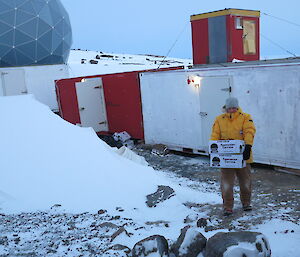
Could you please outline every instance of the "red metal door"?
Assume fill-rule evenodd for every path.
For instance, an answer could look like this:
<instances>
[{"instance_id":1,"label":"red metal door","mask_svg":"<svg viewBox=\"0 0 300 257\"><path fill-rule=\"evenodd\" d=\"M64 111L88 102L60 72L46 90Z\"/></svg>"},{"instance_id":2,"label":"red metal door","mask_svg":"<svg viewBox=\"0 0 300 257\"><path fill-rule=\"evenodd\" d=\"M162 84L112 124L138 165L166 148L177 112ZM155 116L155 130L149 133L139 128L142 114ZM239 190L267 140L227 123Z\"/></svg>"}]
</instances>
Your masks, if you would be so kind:
<instances>
[{"instance_id":1,"label":"red metal door","mask_svg":"<svg viewBox=\"0 0 300 257\"><path fill-rule=\"evenodd\" d=\"M104 91L105 98L106 102L107 111L107 115L109 123L109 127L110 131L119 132L123 131L127 131L133 138L142 139L144 138L142 120L142 116L140 90L139 83L138 72L132 72L128 73L109 75L103 77Z\"/></svg>"}]
</instances>

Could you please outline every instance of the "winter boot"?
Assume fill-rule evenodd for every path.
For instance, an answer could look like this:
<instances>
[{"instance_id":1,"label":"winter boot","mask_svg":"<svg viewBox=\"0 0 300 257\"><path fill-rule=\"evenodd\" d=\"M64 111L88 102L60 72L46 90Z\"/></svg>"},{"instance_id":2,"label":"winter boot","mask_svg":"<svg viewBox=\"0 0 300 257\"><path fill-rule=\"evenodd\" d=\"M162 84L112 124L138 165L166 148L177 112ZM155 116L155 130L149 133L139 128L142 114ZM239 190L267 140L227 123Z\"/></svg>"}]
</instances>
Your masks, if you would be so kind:
<instances>
[{"instance_id":1,"label":"winter boot","mask_svg":"<svg viewBox=\"0 0 300 257\"><path fill-rule=\"evenodd\" d=\"M233 211L230 209L224 209L223 212L223 216L229 216L233 214Z\"/></svg>"},{"instance_id":2,"label":"winter boot","mask_svg":"<svg viewBox=\"0 0 300 257\"><path fill-rule=\"evenodd\" d=\"M243 206L243 210L246 211L252 211L252 206L250 205L246 205L248 206Z\"/></svg>"}]
</instances>

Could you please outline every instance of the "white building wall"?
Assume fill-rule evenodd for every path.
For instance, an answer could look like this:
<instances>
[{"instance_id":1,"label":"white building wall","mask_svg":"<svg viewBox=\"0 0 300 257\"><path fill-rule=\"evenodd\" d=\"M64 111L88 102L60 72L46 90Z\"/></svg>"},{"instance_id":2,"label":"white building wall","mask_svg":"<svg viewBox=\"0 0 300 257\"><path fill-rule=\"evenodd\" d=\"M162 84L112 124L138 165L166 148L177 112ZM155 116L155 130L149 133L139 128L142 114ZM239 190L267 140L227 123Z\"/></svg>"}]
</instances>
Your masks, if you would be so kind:
<instances>
[{"instance_id":1,"label":"white building wall","mask_svg":"<svg viewBox=\"0 0 300 257\"><path fill-rule=\"evenodd\" d=\"M0 68L0 72L6 76L11 75L18 74L19 78L18 79L20 84L16 83L7 85L5 86L13 86L17 87L21 84L25 84L26 90L28 94L33 94L37 100L49 106L54 111L58 110L58 106L56 98L55 85L54 81L58 79L69 78L69 73L67 65L61 64L63 65L54 65L32 66L21 67L5 68ZM3 88L4 87L3 83L5 83L2 78L0 84L0 95L4 95ZM23 78L15 71L19 71L23 69Z\"/></svg>"},{"instance_id":2,"label":"white building wall","mask_svg":"<svg viewBox=\"0 0 300 257\"><path fill-rule=\"evenodd\" d=\"M214 76L226 76L231 77L232 83L232 91L230 94L237 97L244 112L251 114L257 128L257 132L253 149L255 162L295 168L300 168L300 64L295 63L291 64L283 63L284 64L264 65L256 65L240 67L220 67L196 69L185 71L171 71L156 73L155 83L163 88L167 87L169 91L178 90L178 88L173 88L173 84L179 80L185 83L188 75L197 75L201 77ZM149 86L155 82L151 80L151 76L145 73L141 83L142 96L146 84ZM145 138L147 139L149 133L159 133L157 129L157 121L153 121L148 130L145 125ZM153 100L158 105L160 100L165 102L163 95L165 91L160 92L159 86ZM189 95L189 87L186 84L176 93L184 98ZM198 132L201 126L193 126L194 133L186 133L183 137L190 137ZM195 107L190 107L186 105L181 107L187 112L196 112ZM144 123L147 123L149 114L145 111L143 105L143 113ZM162 116L159 126L164 126L168 127L167 121ZM174 136L169 144L174 145L181 141ZM189 116L194 115L178 112L178 116L184 115ZM216 102L217 108L221 107L224 103ZM176 125L186 127L186 123L181 122ZM176 102L169 101L168 105L174 105L174 109ZM148 90L148 98L152 97L152 93ZM161 108L163 109L166 103L162 101ZM213 94L210 101L215 101ZM168 73L168 80L164 79ZM193 147L192 144L184 147ZM159 141L151 143L164 143ZM172 133L170 133L169 138L172 137ZM198 105L194 101L193 105ZM195 136L194 140L199 140ZM181 147L182 143L177 145ZM161 135L157 138L161 139Z\"/></svg>"},{"instance_id":3,"label":"white building wall","mask_svg":"<svg viewBox=\"0 0 300 257\"><path fill-rule=\"evenodd\" d=\"M202 141L200 131L195 130L195 126L199 121L198 113L200 112L199 97L196 89L191 87L187 87L184 73L172 74L174 73L145 73L140 76L141 85L142 105L144 120L145 141L149 144L153 144L158 143L165 144L169 146L173 145L179 147L188 147L200 150ZM184 91L184 94L179 93Z\"/></svg>"}]
</instances>

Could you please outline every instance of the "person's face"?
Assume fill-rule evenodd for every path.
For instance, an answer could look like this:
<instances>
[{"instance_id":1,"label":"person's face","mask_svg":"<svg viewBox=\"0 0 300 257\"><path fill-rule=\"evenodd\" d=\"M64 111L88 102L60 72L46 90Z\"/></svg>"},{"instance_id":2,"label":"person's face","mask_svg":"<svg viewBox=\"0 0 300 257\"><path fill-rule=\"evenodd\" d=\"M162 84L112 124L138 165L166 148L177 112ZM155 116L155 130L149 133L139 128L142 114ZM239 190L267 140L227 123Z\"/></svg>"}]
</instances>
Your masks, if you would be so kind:
<instances>
[{"instance_id":1,"label":"person's face","mask_svg":"<svg viewBox=\"0 0 300 257\"><path fill-rule=\"evenodd\" d=\"M230 108L226 109L227 113L235 113L236 112L238 108L234 107L232 108Z\"/></svg>"}]
</instances>

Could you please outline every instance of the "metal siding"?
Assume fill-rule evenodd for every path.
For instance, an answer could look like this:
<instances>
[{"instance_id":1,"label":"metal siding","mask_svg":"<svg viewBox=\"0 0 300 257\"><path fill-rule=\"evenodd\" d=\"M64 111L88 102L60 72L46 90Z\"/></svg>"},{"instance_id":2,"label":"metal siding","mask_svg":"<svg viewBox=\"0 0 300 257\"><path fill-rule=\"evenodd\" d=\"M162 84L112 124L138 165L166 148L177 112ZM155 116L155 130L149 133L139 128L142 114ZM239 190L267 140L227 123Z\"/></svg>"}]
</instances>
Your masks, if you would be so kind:
<instances>
[{"instance_id":1,"label":"metal siding","mask_svg":"<svg viewBox=\"0 0 300 257\"><path fill-rule=\"evenodd\" d=\"M208 32L208 19L204 19L202 20L192 21L191 23L192 31L192 35L193 63L196 64L207 64L209 60L209 53Z\"/></svg>"},{"instance_id":2,"label":"metal siding","mask_svg":"<svg viewBox=\"0 0 300 257\"><path fill-rule=\"evenodd\" d=\"M80 124L81 122L79 113L78 102L75 85L76 82L80 82L82 78L73 78L69 79L65 79L56 81L56 88L57 100L59 105L59 109L60 115L63 119L73 124Z\"/></svg>"},{"instance_id":3,"label":"metal siding","mask_svg":"<svg viewBox=\"0 0 300 257\"><path fill-rule=\"evenodd\" d=\"M208 27L209 49L209 59L210 59L209 63L218 63L227 62L228 51L227 50L227 43L226 22L226 16L219 16L217 17L213 17L208 19Z\"/></svg>"},{"instance_id":4,"label":"metal siding","mask_svg":"<svg viewBox=\"0 0 300 257\"><path fill-rule=\"evenodd\" d=\"M60 80L56 81L56 91L62 118L74 124L80 123L80 119L78 107L78 103L75 86L75 83L80 81L85 78L102 78L106 108L109 131L112 134L116 132L127 131L133 138L140 139L144 139L142 112L140 90L140 84L138 74L141 72L146 72L151 70L145 70L143 71L138 71L112 74L88 76L86 77L80 77ZM183 69L183 65L179 67L163 68L159 71L170 70Z\"/></svg>"},{"instance_id":5,"label":"metal siding","mask_svg":"<svg viewBox=\"0 0 300 257\"><path fill-rule=\"evenodd\" d=\"M109 75L103 77L104 93L107 111L107 115L109 124L109 131L113 133L114 132L118 132L127 131L133 138L140 139L144 138L143 132L141 106L139 83L138 76L138 72L134 72L130 73Z\"/></svg>"},{"instance_id":6,"label":"metal siding","mask_svg":"<svg viewBox=\"0 0 300 257\"><path fill-rule=\"evenodd\" d=\"M298 169L300 168L300 116L298 111L300 107L300 63L293 63L289 64L285 63L267 64L269 66L250 64L246 67L239 66L233 67L206 68L189 70L190 73L198 74L200 76L228 76L232 77L232 95L239 99L240 105L244 112L251 114L257 129L253 149L255 162ZM187 75L187 73L179 71L177 72L168 72L168 74L157 74L160 78L156 78L156 82L161 81L160 87L168 87L173 89L174 81L170 80L162 80L167 75L171 78L180 74ZM194 126L192 131L184 134L185 140L188 141L192 139L195 141L199 138L193 137L197 133L202 133L198 126ZM195 111L194 106L190 108L186 108L185 116L193 116ZM161 128L169 126L165 119L161 119ZM141 88L143 89L145 83L150 82L141 80ZM172 144L182 147L179 140ZM148 137L145 124L145 138ZM185 128L190 128L186 124L182 123ZM183 115L179 111L178 116Z\"/></svg>"},{"instance_id":7,"label":"metal siding","mask_svg":"<svg viewBox=\"0 0 300 257\"><path fill-rule=\"evenodd\" d=\"M199 88L188 85L186 72L175 73L164 72L160 73L146 73L140 74L141 92L143 109L143 115L145 138L145 142L148 144L164 144L170 147L171 145L183 148L182 147L205 150L202 147L201 124L199 98Z\"/></svg>"},{"instance_id":8,"label":"metal siding","mask_svg":"<svg viewBox=\"0 0 300 257\"><path fill-rule=\"evenodd\" d=\"M143 139L143 132L139 84L137 72L127 72L127 73L99 75L67 79L61 80L56 82L59 95L60 111L62 118L74 124L80 123L77 95L76 94L75 83L80 81L85 78L94 78L101 77L103 81L103 85L109 131L111 133L126 131L133 137L139 139Z\"/></svg>"},{"instance_id":9,"label":"metal siding","mask_svg":"<svg viewBox=\"0 0 300 257\"><path fill-rule=\"evenodd\" d=\"M214 76L202 77L199 95L199 100L201 115L201 124L202 136L204 144L202 145L207 146L207 142L209 141L211 134L211 129L215 120L216 116L220 115L220 111L224 103L229 96L230 89L231 85L231 78L228 76L218 76Z\"/></svg>"},{"instance_id":10,"label":"metal siding","mask_svg":"<svg viewBox=\"0 0 300 257\"><path fill-rule=\"evenodd\" d=\"M145 73L140 75L143 112L145 139L146 144L166 144L170 149L185 150L182 148L191 149L191 152L200 153L197 151L207 152L209 148L207 144L211 133L211 127L216 116L220 111L230 92L222 89L229 89L229 78L225 77L202 77L199 88L187 83L188 77L196 74L192 72L187 71L185 72L158 74Z\"/></svg>"},{"instance_id":11,"label":"metal siding","mask_svg":"<svg viewBox=\"0 0 300 257\"><path fill-rule=\"evenodd\" d=\"M108 130L107 116L106 111L106 107L104 97L103 87L101 78L93 78L87 80L83 82L79 82L75 83L76 90L78 102L81 125L84 127L91 127L97 132L103 131L107 132Z\"/></svg>"},{"instance_id":12,"label":"metal siding","mask_svg":"<svg viewBox=\"0 0 300 257\"><path fill-rule=\"evenodd\" d=\"M2 85L3 95L5 96L9 96L25 94L27 93L27 89L25 81L25 73L24 69L19 68L21 69L12 69L2 70L0 73L0 78Z\"/></svg>"}]
</instances>

